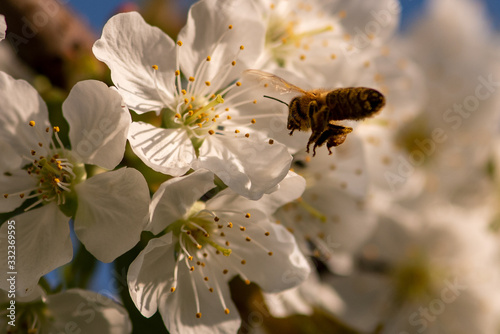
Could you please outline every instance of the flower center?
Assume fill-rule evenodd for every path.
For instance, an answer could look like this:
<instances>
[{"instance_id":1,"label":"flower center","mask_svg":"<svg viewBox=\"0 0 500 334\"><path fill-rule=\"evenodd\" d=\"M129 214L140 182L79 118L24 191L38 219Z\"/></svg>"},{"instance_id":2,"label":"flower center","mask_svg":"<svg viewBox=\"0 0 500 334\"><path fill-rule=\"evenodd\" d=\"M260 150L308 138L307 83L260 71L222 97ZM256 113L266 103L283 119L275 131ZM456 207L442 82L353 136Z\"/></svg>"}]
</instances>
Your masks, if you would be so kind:
<instances>
[{"instance_id":1,"label":"flower center","mask_svg":"<svg viewBox=\"0 0 500 334\"><path fill-rule=\"evenodd\" d=\"M39 131L34 121L30 121L29 125L36 131L38 136L42 140L38 144L38 149L46 154L38 155L38 151L33 149L30 151L30 155L25 157L33 162L23 168L30 176L37 179L35 188L29 189L25 189L16 193L6 193L2 196L6 199L12 196L18 196L23 199L27 199L36 198L34 202L24 209L25 212L42 203L46 203L54 201L59 205L64 213L70 215L74 210L74 196L73 186L85 178L85 172L83 164L73 164L70 152L64 149L63 145L58 136L59 127L52 127L53 134L59 146L58 148L54 141L43 143L45 137ZM44 132L49 133L51 128L46 128Z\"/></svg>"},{"instance_id":2,"label":"flower center","mask_svg":"<svg viewBox=\"0 0 500 334\"><path fill-rule=\"evenodd\" d=\"M247 228L242 224L235 223L239 219L251 220L251 215L232 211L220 211L226 218L220 218L212 211L205 209L205 202L196 202L185 217L176 221L168 226L166 232L171 232L179 239L176 248L176 262L174 270L174 277L170 291L175 293L178 283L179 265L183 260L189 272L189 276L194 294L196 306L196 319L202 316L198 290L205 288L218 299L224 313L229 314L230 312L226 305L219 283L220 273L225 274L239 275L248 285L250 281L240 267L246 265L246 260L230 248L230 243L243 234L244 244L249 247L256 246L272 257L273 252L268 249L248 234ZM236 258L239 264L227 260L229 256ZM271 234L267 231L261 231L266 238ZM236 219L234 223L226 219L228 217L232 217ZM237 247L241 248L241 244Z\"/></svg>"}]
</instances>

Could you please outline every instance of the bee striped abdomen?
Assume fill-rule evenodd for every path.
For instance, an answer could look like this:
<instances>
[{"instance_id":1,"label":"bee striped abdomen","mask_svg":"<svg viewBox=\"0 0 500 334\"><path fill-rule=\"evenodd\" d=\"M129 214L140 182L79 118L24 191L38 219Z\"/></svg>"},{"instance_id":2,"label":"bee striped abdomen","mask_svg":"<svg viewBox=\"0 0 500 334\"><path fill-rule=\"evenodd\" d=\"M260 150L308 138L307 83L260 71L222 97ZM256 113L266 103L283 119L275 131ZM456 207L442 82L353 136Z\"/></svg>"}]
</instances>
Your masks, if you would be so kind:
<instances>
[{"instance_id":1,"label":"bee striped abdomen","mask_svg":"<svg viewBox=\"0 0 500 334\"><path fill-rule=\"evenodd\" d=\"M385 104L385 98L381 93L374 89L363 87L349 87L336 89L328 93L326 97L326 102L331 111L330 116L330 120L343 120L347 119L352 120L359 120L370 116L379 111Z\"/></svg>"}]
</instances>

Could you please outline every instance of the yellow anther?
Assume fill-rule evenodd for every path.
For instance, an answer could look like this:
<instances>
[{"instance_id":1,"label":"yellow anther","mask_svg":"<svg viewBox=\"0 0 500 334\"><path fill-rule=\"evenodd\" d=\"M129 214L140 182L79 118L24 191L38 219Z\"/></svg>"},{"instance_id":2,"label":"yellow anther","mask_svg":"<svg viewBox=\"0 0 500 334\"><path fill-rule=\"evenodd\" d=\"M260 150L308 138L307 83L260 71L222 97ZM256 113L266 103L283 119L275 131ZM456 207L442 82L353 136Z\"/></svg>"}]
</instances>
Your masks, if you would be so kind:
<instances>
[{"instance_id":1,"label":"yellow anther","mask_svg":"<svg viewBox=\"0 0 500 334\"><path fill-rule=\"evenodd\" d=\"M245 136L247 138L249 138L250 134L248 133L246 133Z\"/></svg>"},{"instance_id":2,"label":"yellow anther","mask_svg":"<svg viewBox=\"0 0 500 334\"><path fill-rule=\"evenodd\" d=\"M173 292L175 291L175 287L171 287L170 292L174 293Z\"/></svg>"},{"instance_id":3,"label":"yellow anther","mask_svg":"<svg viewBox=\"0 0 500 334\"><path fill-rule=\"evenodd\" d=\"M239 86L237 87L241 86L241 82L237 81L239 82L236 82L236 86Z\"/></svg>"},{"instance_id":4,"label":"yellow anther","mask_svg":"<svg viewBox=\"0 0 500 334\"><path fill-rule=\"evenodd\" d=\"M268 252L268 255L271 256L273 255L273 252Z\"/></svg>"},{"instance_id":5,"label":"yellow anther","mask_svg":"<svg viewBox=\"0 0 500 334\"><path fill-rule=\"evenodd\" d=\"M230 25L229 24L228 29L232 29L233 27L234 26Z\"/></svg>"},{"instance_id":6,"label":"yellow anther","mask_svg":"<svg viewBox=\"0 0 500 334\"><path fill-rule=\"evenodd\" d=\"M196 100L195 99L194 95L193 97L192 95L190 99L192 100L190 101L192 101Z\"/></svg>"},{"instance_id":7,"label":"yellow anther","mask_svg":"<svg viewBox=\"0 0 500 334\"><path fill-rule=\"evenodd\" d=\"M275 5L274 4L270 4L270 9L274 9L275 7Z\"/></svg>"},{"instance_id":8,"label":"yellow anther","mask_svg":"<svg viewBox=\"0 0 500 334\"><path fill-rule=\"evenodd\" d=\"M178 70L176 70L175 73L176 76L179 76L180 75L180 71Z\"/></svg>"},{"instance_id":9,"label":"yellow anther","mask_svg":"<svg viewBox=\"0 0 500 334\"><path fill-rule=\"evenodd\" d=\"M184 102L185 104L189 104L189 100L186 98L184 98Z\"/></svg>"},{"instance_id":10,"label":"yellow anther","mask_svg":"<svg viewBox=\"0 0 500 334\"><path fill-rule=\"evenodd\" d=\"M190 256L189 255L188 260L192 261L194 259L192 258L194 257Z\"/></svg>"},{"instance_id":11,"label":"yellow anther","mask_svg":"<svg viewBox=\"0 0 500 334\"><path fill-rule=\"evenodd\" d=\"M265 232L265 236L269 236L270 234L270 232Z\"/></svg>"},{"instance_id":12,"label":"yellow anther","mask_svg":"<svg viewBox=\"0 0 500 334\"><path fill-rule=\"evenodd\" d=\"M197 123L197 124L201 129L203 127L202 123Z\"/></svg>"},{"instance_id":13,"label":"yellow anther","mask_svg":"<svg viewBox=\"0 0 500 334\"><path fill-rule=\"evenodd\" d=\"M206 58L206 61L210 61L211 59L210 55L209 57L208 55Z\"/></svg>"},{"instance_id":14,"label":"yellow anther","mask_svg":"<svg viewBox=\"0 0 500 334\"><path fill-rule=\"evenodd\" d=\"M231 311L227 308L224 310L225 314L229 314L230 312Z\"/></svg>"},{"instance_id":15,"label":"yellow anther","mask_svg":"<svg viewBox=\"0 0 500 334\"><path fill-rule=\"evenodd\" d=\"M330 57L332 60L337 58L336 54L331 54Z\"/></svg>"},{"instance_id":16,"label":"yellow anther","mask_svg":"<svg viewBox=\"0 0 500 334\"><path fill-rule=\"evenodd\" d=\"M306 56L304 55L300 55L300 60L305 60L306 58Z\"/></svg>"},{"instance_id":17,"label":"yellow anther","mask_svg":"<svg viewBox=\"0 0 500 334\"><path fill-rule=\"evenodd\" d=\"M231 120L232 117L229 115L228 114L226 118L228 119L226 120Z\"/></svg>"},{"instance_id":18,"label":"yellow anther","mask_svg":"<svg viewBox=\"0 0 500 334\"><path fill-rule=\"evenodd\" d=\"M187 94L187 91L184 89L182 89L181 92L184 96L185 95Z\"/></svg>"},{"instance_id":19,"label":"yellow anther","mask_svg":"<svg viewBox=\"0 0 500 334\"><path fill-rule=\"evenodd\" d=\"M253 104L256 104L257 102L257 100L253 100Z\"/></svg>"},{"instance_id":20,"label":"yellow anther","mask_svg":"<svg viewBox=\"0 0 500 334\"><path fill-rule=\"evenodd\" d=\"M181 114L177 113L176 113L174 117L178 119L182 118L181 117Z\"/></svg>"},{"instance_id":21,"label":"yellow anther","mask_svg":"<svg viewBox=\"0 0 500 334\"><path fill-rule=\"evenodd\" d=\"M195 80L195 78L191 76L187 79L191 82L194 82Z\"/></svg>"},{"instance_id":22,"label":"yellow anther","mask_svg":"<svg viewBox=\"0 0 500 334\"><path fill-rule=\"evenodd\" d=\"M25 194L23 193L22 192L19 196L21 199L24 198Z\"/></svg>"},{"instance_id":23,"label":"yellow anther","mask_svg":"<svg viewBox=\"0 0 500 334\"><path fill-rule=\"evenodd\" d=\"M211 85L210 81L205 81L206 86L210 86Z\"/></svg>"},{"instance_id":24,"label":"yellow anther","mask_svg":"<svg viewBox=\"0 0 500 334\"><path fill-rule=\"evenodd\" d=\"M246 285L250 285L250 280L247 279L247 280L245 280L245 283ZM244 263L241 263L244 264ZM243 261L242 261L243 262Z\"/></svg>"},{"instance_id":25,"label":"yellow anther","mask_svg":"<svg viewBox=\"0 0 500 334\"><path fill-rule=\"evenodd\" d=\"M233 227L233 223L231 222L229 222L227 226L228 228L232 228Z\"/></svg>"},{"instance_id":26,"label":"yellow anther","mask_svg":"<svg viewBox=\"0 0 500 334\"><path fill-rule=\"evenodd\" d=\"M251 217L250 213L246 213L245 216L245 218L250 218Z\"/></svg>"},{"instance_id":27,"label":"yellow anther","mask_svg":"<svg viewBox=\"0 0 500 334\"><path fill-rule=\"evenodd\" d=\"M223 274L227 274L228 272L227 268L226 270L225 268L223 271Z\"/></svg>"},{"instance_id":28,"label":"yellow anther","mask_svg":"<svg viewBox=\"0 0 500 334\"><path fill-rule=\"evenodd\" d=\"M34 155L32 156L36 155L36 151L35 150L31 150L31 155Z\"/></svg>"},{"instance_id":29,"label":"yellow anther","mask_svg":"<svg viewBox=\"0 0 500 334\"><path fill-rule=\"evenodd\" d=\"M240 47L240 50L244 50L244 46L242 44Z\"/></svg>"},{"instance_id":30,"label":"yellow anther","mask_svg":"<svg viewBox=\"0 0 500 334\"><path fill-rule=\"evenodd\" d=\"M202 314L200 313L196 313L196 318L198 318L198 319L202 317Z\"/></svg>"},{"instance_id":31,"label":"yellow anther","mask_svg":"<svg viewBox=\"0 0 500 334\"><path fill-rule=\"evenodd\" d=\"M245 231L246 229L246 227L241 226L240 229L241 231Z\"/></svg>"},{"instance_id":32,"label":"yellow anther","mask_svg":"<svg viewBox=\"0 0 500 334\"><path fill-rule=\"evenodd\" d=\"M29 122L29 125L32 127L36 126L35 125L35 120L34 122L33 120Z\"/></svg>"},{"instance_id":33,"label":"yellow anther","mask_svg":"<svg viewBox=\"0 0 500 334\"><path fill-rule=\"evenodd\" d=\"M236 61L232 61L231 64L233 66L237 65L236 64Z\"/></svg>"},{"instance_id":34,"label":"yellow anther","mask_svg":"<svg viewBox=\"0 0 500 334\"><path fill-rule=\"evenodd\" d=\"M270 145L274 144L274 140L273 139L269 139L269 143Z\"/></svg>"},{"instance_id":35,"label":"yellow anther","mask_svg":"<svg viewBox=\"0 0 500 334\"><path fill-rule=\"evenodd\" d=\"M183 42L182 44L182 41L178 40L180 41L177 41L177 45L180 46L182 46Z\"/></svg>"},{"instance_id":36,"label":"yellow anther","mask_svg":"<svg viewBox=\"0 0 500 334\"><path fill-rule=\"evenodd\" d=\"M4 194L4 198L8 198L9 194Z\"/></svg>"},{"instance_id":37,"label":"yellow anther","mask_svg":"<svg viewBox=\"0 0 500 334\"><path fill-rule=\"evenodd\" d=\"M246 264L246 260L242 259L244 260L241 260L241 264L244 265Z\"/></svg>"},{"instance_id":38,"label":"yellow anther","mask_svg":"<svg viewBox=\"0 0 500 334\"><path fill-rule=\"evenodd\" d=\"M152 67L154 70L158 70L158 66L156 65L152 65Z\"/></svg>"},{"instance_id":39,"label":"yellow anther","mask_svg":"<svg viewBox=\"0 0 500 334\"><path fill-rule=\"evenodd\" d=\"M213 135L215 133L214 130L210 130L207 132L211 135Z\"/></svg>"},{"instance_id":40,"label":"yellow anther","mask_svg":"<svg viewBox=\"0 0 500 334\"><path fill-rule=\"evenodd\" d=\"M237 128L235 131L236 134L240 133L240 132Z\"/></svg>"}]
</instances>

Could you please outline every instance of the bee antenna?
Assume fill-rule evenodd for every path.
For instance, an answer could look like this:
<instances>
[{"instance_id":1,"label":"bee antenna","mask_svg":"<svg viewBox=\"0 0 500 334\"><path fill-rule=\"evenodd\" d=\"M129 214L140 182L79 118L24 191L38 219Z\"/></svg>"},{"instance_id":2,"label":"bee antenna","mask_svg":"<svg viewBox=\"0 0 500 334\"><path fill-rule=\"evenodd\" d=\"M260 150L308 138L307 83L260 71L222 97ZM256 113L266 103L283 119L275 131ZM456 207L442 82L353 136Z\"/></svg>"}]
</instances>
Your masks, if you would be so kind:
<instances>
[{"instance_id":1,"label":"bee antenna","mask_svg":"<svg viewBox=\"0 0 500 334\"><path fill-rule=\"evenodd\" d=\"M269 96L264 95L263 97L271 99L279 102L284 104L288 107L290 106L286 103L276 98Z\"/></svg>"}]
</instances>

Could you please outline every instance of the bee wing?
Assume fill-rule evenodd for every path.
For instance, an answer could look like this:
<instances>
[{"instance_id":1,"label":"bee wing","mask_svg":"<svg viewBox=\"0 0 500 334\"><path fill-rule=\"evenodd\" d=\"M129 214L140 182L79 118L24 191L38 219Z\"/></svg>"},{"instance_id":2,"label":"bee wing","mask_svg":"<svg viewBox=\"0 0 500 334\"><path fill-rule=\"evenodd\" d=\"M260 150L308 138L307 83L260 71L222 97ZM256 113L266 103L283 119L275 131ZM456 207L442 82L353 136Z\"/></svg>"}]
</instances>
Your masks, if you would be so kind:
<instances>
[{"instance_id":1,"label":"bee wing","mask_svg":"<svg viewBox=\"0 0 500 334\"><path fill-rule=\"evenodd\" d=\"M271 85L282 94L294 92L298 92L300 93L307 94L307 92L300 88L288 82L282 78L267 72L262 71L253 69L243 71L243 75L247 77L252 77L258 80L259 83L263 83Z\"/></svg>"}]
</instances>

